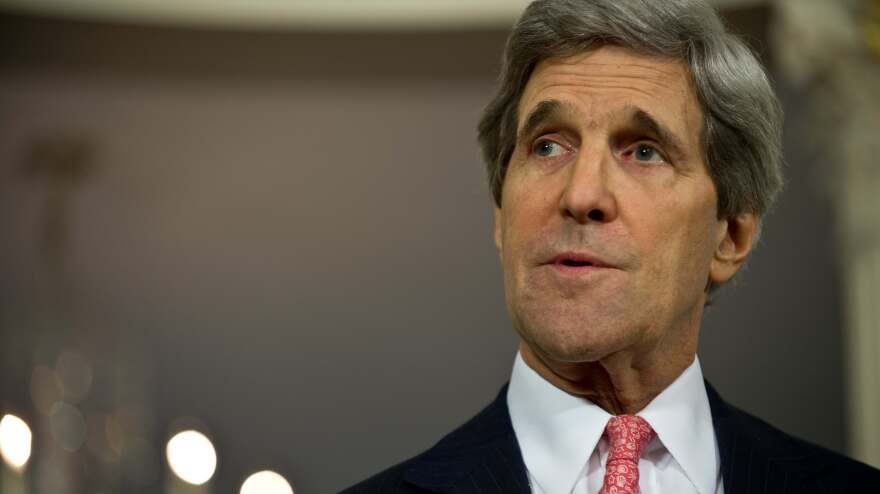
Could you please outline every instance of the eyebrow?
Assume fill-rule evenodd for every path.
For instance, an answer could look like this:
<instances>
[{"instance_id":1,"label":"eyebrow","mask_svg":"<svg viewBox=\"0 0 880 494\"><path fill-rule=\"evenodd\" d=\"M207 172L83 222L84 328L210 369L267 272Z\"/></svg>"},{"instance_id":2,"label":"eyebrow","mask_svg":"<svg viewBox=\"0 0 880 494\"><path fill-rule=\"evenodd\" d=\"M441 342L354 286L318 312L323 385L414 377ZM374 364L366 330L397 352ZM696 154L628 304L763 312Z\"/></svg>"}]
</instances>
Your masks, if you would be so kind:
<instances>
[{"instance_id":1,"label":"eyebrow","mask_svg":"<svg viewBox=\"0 0 880 494\"><path fill-rule=\"evenodd\" d=\"M520 140L531 134L538 128L547 122L560 119L563 113L572 113L573 111L570 104L564 103L558 100L544 100L539 103L532 109L519 132L517 134L517 139Z\"/></svg>"},{"instance_id":2,"label":"eyebrow","mask_svg":"<svg viewBox=\"0 0 880 494\"><path fill-rule=\"evenodd\" d=\"M685 148L681 140L675 134L646 111L636 106L628 105L625 111L630 112L629 119L630 125L634 128L650 134L656 137L671 154L681 157L685 155L684 150Z\"/></svg>"}]
</instances>

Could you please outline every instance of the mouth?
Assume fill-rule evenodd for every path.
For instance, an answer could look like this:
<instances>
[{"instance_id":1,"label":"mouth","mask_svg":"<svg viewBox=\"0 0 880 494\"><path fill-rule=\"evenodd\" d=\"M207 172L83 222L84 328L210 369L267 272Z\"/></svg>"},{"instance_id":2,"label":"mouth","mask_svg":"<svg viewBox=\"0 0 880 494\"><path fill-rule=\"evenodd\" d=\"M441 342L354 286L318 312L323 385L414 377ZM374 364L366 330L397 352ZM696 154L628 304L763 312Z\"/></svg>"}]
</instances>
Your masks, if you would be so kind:
<instances>
[{"instance_id":1,"label":"mouth","mask_svg":"<svg viewBox=\"0 0 880 494\"><path fill-rule=\"evenodd\" d=\"M557 271L570 274L578 274L592 272L602 269L614 267L591 254L570 252L565 252L554 257L548 264L557 269Z\"/></svg>"},{"instance_id":2,"label":"mouth","mask_svg":"<svg viewBox=\"0 0 880 494\"><path fill-rule=\"evenodd\" d=\"M570 259L562 259L558 264L569 267L590 267L594 265L591 261L581 261Z\"/></svg>"},{"instance_id":3,"label":"mouth","mask_svg":"<svg viewBox=\"0 0 880 494\"><path fill-rule=\"evenodd\" d=\"M613 267L591 254L587 253L565 252L557 255L550 261L550 263L569 267Z\"/></svg>"}]
</instances>

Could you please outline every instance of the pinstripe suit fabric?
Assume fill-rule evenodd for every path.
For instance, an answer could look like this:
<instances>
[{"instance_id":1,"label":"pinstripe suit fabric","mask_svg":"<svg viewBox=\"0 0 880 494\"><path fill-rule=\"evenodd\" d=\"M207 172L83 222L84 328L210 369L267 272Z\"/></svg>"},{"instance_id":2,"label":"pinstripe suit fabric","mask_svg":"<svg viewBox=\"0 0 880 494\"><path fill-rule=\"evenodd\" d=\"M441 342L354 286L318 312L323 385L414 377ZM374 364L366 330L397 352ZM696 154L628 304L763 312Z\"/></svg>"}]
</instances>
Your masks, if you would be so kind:
<instances>
[{"instance_id":1,"label":"pinstripe suit fabric","mask_svg":"<svg viewBox=\"0 0 880 494\"><path fill-rule=\"evenodd\" d=\"M706 382L708 395L721 456L722 474L725 494L793 494L880 493L880 471L815 445L799 440L740 410L725 403L711 386ZM425 453L397 465L340 493L342 494L412 494L421 493L468 494L530 494L526 471L506 406L506 385L492 403L471 420L448 435Z\"/></svg>"}]
</instances>

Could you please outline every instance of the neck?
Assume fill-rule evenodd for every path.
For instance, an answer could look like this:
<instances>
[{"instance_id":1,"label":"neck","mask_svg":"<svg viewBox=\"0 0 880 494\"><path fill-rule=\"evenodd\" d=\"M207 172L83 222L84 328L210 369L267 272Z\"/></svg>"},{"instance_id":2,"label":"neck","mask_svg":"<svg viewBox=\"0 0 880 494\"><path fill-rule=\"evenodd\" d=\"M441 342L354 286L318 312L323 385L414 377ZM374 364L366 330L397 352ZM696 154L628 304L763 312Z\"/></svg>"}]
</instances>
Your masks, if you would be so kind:
<instances>
[{"instance_id":1,"label":"neck","mask_svg":"<svg viewBox=\"0 0 880 494\"><path fill-rule=\"evenodd\" d=\"M526 363L547 381L566 392L586 398L613 415L634 414L640 411L676 379L695 360L696 344L691 348L684 348L672 355L662 355L652 354L646 357L640 356L633 352L623 351L612 354L594 362L562 362L554 360L523 341L520 345L521 355Z\"/></svg>"}]
</instances>

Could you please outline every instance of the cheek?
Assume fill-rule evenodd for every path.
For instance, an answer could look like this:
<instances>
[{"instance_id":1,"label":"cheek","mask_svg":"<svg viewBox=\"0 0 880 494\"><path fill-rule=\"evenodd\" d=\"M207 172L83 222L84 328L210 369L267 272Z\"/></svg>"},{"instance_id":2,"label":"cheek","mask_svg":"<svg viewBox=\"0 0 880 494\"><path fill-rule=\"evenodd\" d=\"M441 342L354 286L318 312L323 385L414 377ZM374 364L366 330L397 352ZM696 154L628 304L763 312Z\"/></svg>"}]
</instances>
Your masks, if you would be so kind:
<instances>
[{"instance_id":1,"label":"cheek","mask_svg":"<svg viewBox=\"0 0 880 494\"><path fill-rule=\"evenodd\" d=\"M693 294L702 292L707 278L713 251L715 228L703 215L690 214L686 211L671 209L677 213L666 217L666 221L658 221L658 228L644 228L638 242L642 250L642 258L649 263L647 271L648 277L646 281L655 296L666 298L682 297L688 299Z\"/></svg>"},{"instance_id":2,"label":"cheek","mask_svg":"<svg viewBox=\"0 0 880 494\"><path fill-rule=\"evenodd\" d=\"M678 267L680 271L679 276L682 285L681 290L692 292L702 292L707 282L711 260L714 252L715 226L711 220L704 217L692 217L679 236L679 244L676 250Z\"/></svg>"},{"instance_id":3,"label":"cheek","mask_svg":"<svg viewBox=\"0 0 880 494\"><path fill-rule=\"evenodd\" d=\"M540 215L537 207L538 203L535 197L528 197L524 195L514 180L505 189L505 193L502 205L502 224L503 256L513 261L527 246L531 239L541 228Z\"/></svg>"},{"instance_id":4,"label":"cheek","mask_svg":"<svg viewBox=\"0 0 880 494\"><path fill-rule=\"evenodd\" d=\"M517 276L518 267L522 264L523 258L527 256L530 240L526 235L535 227L529 223L529 219L527 215L522 215L523 211L517 210L512 208L507 211L503 220L503 229L502 233L503 243L503 247L501 252L505 278L509 276Z\"/></svg>"}]
</instances>

